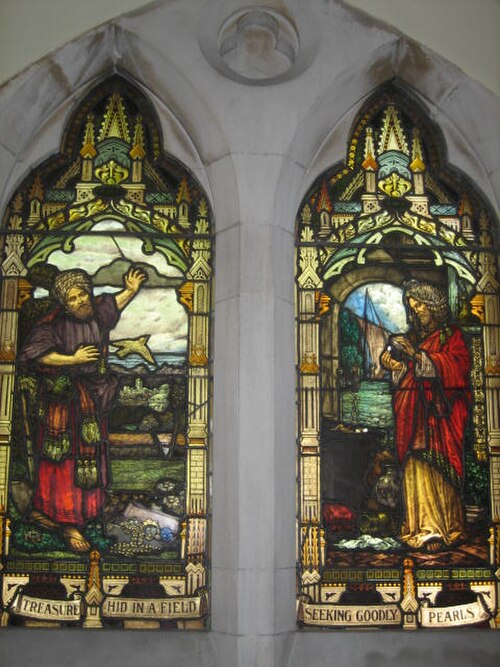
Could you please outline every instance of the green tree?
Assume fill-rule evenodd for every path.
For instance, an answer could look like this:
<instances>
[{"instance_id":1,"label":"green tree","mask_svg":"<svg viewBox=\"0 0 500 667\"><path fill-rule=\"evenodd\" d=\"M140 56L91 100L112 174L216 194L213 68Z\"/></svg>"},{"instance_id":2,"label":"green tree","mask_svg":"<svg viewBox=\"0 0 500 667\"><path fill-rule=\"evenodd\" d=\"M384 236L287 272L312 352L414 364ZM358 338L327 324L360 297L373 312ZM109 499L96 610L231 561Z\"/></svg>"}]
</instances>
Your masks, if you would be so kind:
<instances>
[{"instance_id":1,"label":"green tree","mask_svg":"<svg viewBox=\"0 0 500 667\"><path fill-rule=\"evenodd\" d=\"M363 358L359 348L361 334L359 326L357 321L351 312L346 309L342 309L340 317L340 335L341 365L346 370L352 369L354 365L362 366Z\"/></svg>"}]
</instances>

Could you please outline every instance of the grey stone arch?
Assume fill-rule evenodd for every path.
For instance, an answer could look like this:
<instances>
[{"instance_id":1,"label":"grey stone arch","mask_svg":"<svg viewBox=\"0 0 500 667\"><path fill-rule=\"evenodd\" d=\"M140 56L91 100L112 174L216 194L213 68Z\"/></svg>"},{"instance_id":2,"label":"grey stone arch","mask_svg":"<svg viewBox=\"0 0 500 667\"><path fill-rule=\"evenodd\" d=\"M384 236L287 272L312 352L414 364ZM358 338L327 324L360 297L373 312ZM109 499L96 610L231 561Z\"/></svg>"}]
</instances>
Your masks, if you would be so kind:
<instances>
[{"instance_id":1,"label":"grey stone arch","mask_svg":"<svg viewBox=\"0 0 500 667\"><path fill-rule=\"evenodd\" d=\"M7 534L5 508L9 494L9 437L15 413L10 388L15 371L14 360L20 306L19 283L29 270L46 262L54 251L73 252L75 239L85 236L100 242L95 226L102 222L120 223L115 235L140 240L144 254L160 253L169 265L178 269L182 277L176 283L177 298L187 316L186 465L186 527L182 534L181 559L185 560L186 588L189 594L208 585L208 519L210 504L208 485L211 442L211 381L213 253L212 213L207 194L184 165L164 153L159 121L146 96L124 77L114 74L92 87L77 104L67 123L59 152L33 168L14 195L6 209L4 225L6 256L2 266L0 329L4 343L0 344L1 360L10 362L0 369L2 396L0 454L0 496L2 503L3 536ZM100 178L100 171L117 162L122 168L120 180ZM82 627L103 627L100 617L93 626L87 617ZM8 537L2 542L3 554L10 557ZM2 615L2 625L9 624L8 612ZM3 597L4 609L11 600ZM4 578L4 593L10 585Z\"/></svg>"},{"instance_id":2,"label":"grey stone arch","mask_svg":"<svg viewBox=\"0 0 500 667\"><path fill-rule=\"evenodd\" d=\"M274 219L279 226L280 258L288 268L288 272L276 261L273 273L278 292L280 314L275 323L275 342L277 374L275 391L276 403L280 418L275 447L280 464L275 473L276 484L280 491L281 500L284 488L291 499L296 492L297 451L290 446L296 436L296 378L293 365L294 347L297 343L293 303L294 225L300 204L311 185L319 175L344 159L347 139L357 113L374 91L397 77L428 110L429 118L439 125L445 140L450 164L460 164L474 182L479 184L494 210L498 211L498 189L494 187L498 179L498 135L492 131L497 115L497 101L494 95L459 72L454 66L403 35L392 35L390 39L378 48L369 47L365 54L359 42L359 57L329 80L319 97L312 97L313 103L301 117L289 145L277 185L274 208ZM294 639L290 665L301 664L314 655L318 661L330 661L333 650L340 650L344 661L365 664L373 648L373 636L356 634L336 640L325 633L307 632ZM280 563L287 568L288 576L281 590L288 596L290 609L293 604L295 569L296 519L299 509L277 501L277 516L281 549ZM392 656L404 661L410 653L426 661L421 649L421 640L416 635L391 633ZM428 646L432 655L444 655L451 642L462 641L463 633L456 631L429 638ZM463 664L468 663L484 645L484 633L470 631L467 635L470 640L462 645ZM481 122L473 124L465 108L481 109ZM496 638L490 634L487 645L491 651ZM302 95L307 95L307 88L302 88ZM384 648L378 656L387 654Z\"/></svg>"},{"instance_id":3,"label":"grey stone arch","mask_svg":"<svg viewBox=\"0 0 500 667\"><path fill-rule=\"evenodd\" d=\"M297 242L296 287L297 348L298 444L300 449L299 480L299 539L302 553L298 589L315 601L322 598L321 574L324 563L321 532L322 473L321 446L323 417L341 422L340 393L335 383L340 357L338 323L342 305L351 292L365 283L378 280L401 285L404 278L420 278L439 283L448 290L452 315L459 316L458 308L476 290L485 300L485 326L476 325L472 342L473 369L470 374L475 387L474 417L474 451L479 461L488 461L492 483L491 511L494 518L498 512L498 497L495 491L498 468L495 446L498 430L498 371L495 362L485 364L486 378L483 385L479 379L483 352L486 359L498 349L498 270L495 264L495 240L497 221L489 203L471 180L456 165L450 165L443 136L410 88L396 80L381 85L368 99L354 121L349 135L347 169L337 165L320 171L299 210ZM385 115L386 128L393 121L401 136L393 141L408 155L408 190L405 196L397 195L403 209L390 197L383 199L378 189L377 167L370 167L368 157L379 156L381 168L384 151L369 147L369 132L364 138L359 129L391 104L402 111L400 121ZM359 217L349 208L338 209L339 217L323 215L324 211L332 211L331 202L343 201L338 192L328 203L327 181L334 182L337 174L347 176L342 188L347 205L357 201ZM410 126L420 128L425 156L416 134L409 135L403 115L408 117ZM391 236L397 238L408 240L401 249L391 253ZM462 192L474 202L474 221L463 202ZM326 315L321 301L323 293L329 296L330 308ZM403 134L413 136L410 151L404 142ZM453 211L444 212L442 202L453 204ZM495 517L491 535L498 535L497 521ZM364 154L355 146L362 136ZM316 308L312 308L312 295L317 299ZM488 433L487 444L482 434L486 429ZM362 197L351 195L357 191L363 192ZM487 414L486 425L482 415L485 408ZM429 168L429 181L423 175Z\"/></svg>"},{"instance_id":4,"label":"grey stone arch","mask_svg":"<svg viewBox=\"0 0 500 667\"><path fill-rule=\"evenodd\" d=\"M270 90L283 124L292 123L291 135L277 149L284 160L276 188L262 153L259 163L275 199L268 212L274 223L272 281L266 283L265 302L274 298L275 315L267 328L267 342L272 349L274 386L270 390L275 427L264 447L273 454L269 466L256 472L275 500L266 506L266 514L276 520L261 522L260 533L253 534L253 523L241 518L256 517L255 494L239 495L240 490L256 483L250 466L242 468L242 418L227 414L226 405L235 400L240 380L248 379L236 366L225 363L228 353L236 360L245 347L238 342L240 294L236 291L241 249L235 241L234 227L249 200L238 187L231 151L241 147L230 139L235 129L222 126L228 116L219 117L221 105L235 89L214 75L197 54L195 15L200 15L196 3L155 3L132 17L111 22L70 43L17 77L2 90L7 152L0 152L6 175L5 186L11 188L30 166L51 153L69 108L66 98L102 74L121 67L152 95L163 124L172 118L181 138L175 147L173 134L164 132L169 150L194 170L200 163L216 212L217 249L215 382L213 546L214 611L212 633L168 636L125 634L113 638L94 632L91 643L82 633L38 631L22 650L17 634L1 638L3 648L14 666L35 655L42 665L52 665L69 648L78 664L107 655L131 665L147 640L147 662L177 665L192 661L205 665L268 665L341 664L364 665L369 662L444 661L451 655L464 667L482 658L494 664L496 638L481 631L428 633L425 640L413 633L350 633L335 637L323 632L295 633L295 429L294 326L293 303L293 221L302 197L315 177L344 156L347 131L358 108L377 86L396 74L412 86L444 129L456 163L465 158L468 172L483 184L491 202L499 202L493 185L499 182L497 151L486 126L471 122L467 110L481 108L482 118L494 119L497 101L492 94L434 53L392 29L343 6L327 15L334 3L315 3L325 9L315 34L320 44L319 69ZM244 585L245 565L239 562L237 551L244 543L255 568L254 548L263 543L274 556L275 576L264 588ZM259 110L261 98L252 90L254 105L240 88L251 109ZM317 14L313 3L305 3L310 21ZM246 393L239 399L238 410L245 411ZM184 41L183 22L192 28ZM353 39L342 39L354 27ZM256 632L252 618L261 620ZM229 549L225 537L233 535Z\"/></svg>"},{"instance_id":5,"label":"grey stone arch","mask_svg":"<svg viewBox=\"0 0 500 667\"><path fill-rule=\"evenodd\" d=\"M207 100L199 93L174 61L162 53L152 53L145 35L128 34L121 25L112 22L87 34L56 51L23 72L2 91L3 139L8 151L3 157L4 176L0 190L0 210L4 211L10 197L31 170L59 150L61 137L76 104L92 89L116 73L145 94L153 107L162 130L163 140L162 150L176 157L198 181L206 194L210 209L219 211L219 233L238 219L238 195L232 161L225 137ZM231 496L233 485L221 483L217 488L213 508L212 542L221 546L212 556L211 563L215 567L220 563L230 524L235 532L235 498ZM215 650L207 635L187 636L176 634L169 639L168 660L177 663L203 651L205 662L211 664ZM220 321L234 315L220 281L211 296L215 301L214 309L222 314L212 322L219 329L213 336L221 340L220 350L226 347L224 339L231 329ZM226 562L212 574L215 613L213 629L222 629L227 619L217 611L224 605L224 584L216 583L226 579L230 566ZM222 441L228 444L226 452L220 446L210 462L211 471L219 470L218 479L223 481L229 477L224 471L229 459L235 456L231 436ZM74 633L60 630L58 641L67 648L88 645L83 635L79 640ZM137 637L124 633L119 646L114 642L114 650L121 651L125 660L137 644ZM150 639L150 649L160 660L165 658L165 638L159 633ZM109 649L109 637L94 638L92 648L96 656ZM227 245L223 243L218 255L222 264L230 265L234 257ZM46 631L38 633L46 655L51 652ZM220 354L215 360L215 376L225 363ZM15 253L10 255L9 266L22 267ZM223 391L224 382L216 385L216 393ZM207 292L197 295L206 299ZM224 401L218 399L219 410Z\"/></svg>"}]
</instances>

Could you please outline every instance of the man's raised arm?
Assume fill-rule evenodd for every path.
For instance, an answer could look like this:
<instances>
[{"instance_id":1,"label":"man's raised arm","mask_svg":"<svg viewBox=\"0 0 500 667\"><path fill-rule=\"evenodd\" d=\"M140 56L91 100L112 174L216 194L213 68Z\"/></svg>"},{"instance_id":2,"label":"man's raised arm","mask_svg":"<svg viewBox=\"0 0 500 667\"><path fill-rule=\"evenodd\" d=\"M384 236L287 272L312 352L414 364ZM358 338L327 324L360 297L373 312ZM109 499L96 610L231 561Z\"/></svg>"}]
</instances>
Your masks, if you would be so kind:
<instances>
[{"instance_id":1,"label":"man's raised arm","mask_svg":"<svg viewBox=\"0 0 500 667\"><path fill-rule=\"evenodd\" d=\"M142 283L147 279L147 274L140 269L135 269L131 267L124 277L124 281L125 287L122 291L115 295L116 304L119 311L122 311L130 302L135 296L141 287Z\"/></svg>"}]
</instances>

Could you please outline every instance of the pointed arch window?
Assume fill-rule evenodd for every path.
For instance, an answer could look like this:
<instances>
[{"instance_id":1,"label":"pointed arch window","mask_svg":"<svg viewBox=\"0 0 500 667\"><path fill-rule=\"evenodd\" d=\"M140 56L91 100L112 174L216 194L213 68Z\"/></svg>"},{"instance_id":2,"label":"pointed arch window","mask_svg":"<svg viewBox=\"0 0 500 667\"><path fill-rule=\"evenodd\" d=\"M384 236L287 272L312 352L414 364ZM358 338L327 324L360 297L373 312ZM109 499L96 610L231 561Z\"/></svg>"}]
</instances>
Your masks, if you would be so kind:
<instances>
[{"instance_id":1,"label":"pointed arch window","mask_svg":"<svg viewBox=\"0 0 500 667\"><path fill-rule=\"evenodd\" d=\"M0 389L0 548L3 576L3 625L71 625L87 627L204 627L207 617L208 545L208 454L210 443L211 386L212 218L206 194L186 168L162 152L162 139L154 110L141 92L118 76L95 88L78 107L68 125L60 153L33 170L12 197L4 216L2 238Z\"/></svg>"},{"instance_id":2,"label":"pointed arch window","mask_svg":"<svg viewBox=\"0 0 500 667\"><path fill-rule=\"evenodd\" d=\"M417 101L396 84L379 92L361 112L354 125L345 163L327 170L315 181L301 204L297 222L296 281L298 428L298 566L299 622L305 626L344 627L448 627L466 625L495 626L497 615L498 525L499 491L500 319L497 223L487 203L467 177L446 163L444 141Z\"/></svg>"}]
</instances>

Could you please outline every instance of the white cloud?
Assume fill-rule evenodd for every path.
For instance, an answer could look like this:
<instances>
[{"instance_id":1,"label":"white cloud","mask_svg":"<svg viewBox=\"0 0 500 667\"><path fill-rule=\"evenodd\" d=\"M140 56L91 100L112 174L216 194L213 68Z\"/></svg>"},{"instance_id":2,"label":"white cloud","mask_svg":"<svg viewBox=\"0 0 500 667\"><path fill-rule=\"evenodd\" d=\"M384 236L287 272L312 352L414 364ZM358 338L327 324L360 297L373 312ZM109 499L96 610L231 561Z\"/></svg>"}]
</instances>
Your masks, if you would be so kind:
<instances>
[{"instance_id":1,"label":"white cloud","mask_svg":"<svg viewBox=\"0 0 500 667\"><path fill-rule=\"evenodd\" d=\"M162 276L177 277L182 275L179 269L168 264L164 255L159 252L148 255L142 251L142 241L135 237L83 235L74 240L74 250L70 253L66 253L60 250L53 251L47 261L62 270L80 268L93 275L102 267L107 266L114 260L124 257L135 263L140 262L154 266Z\"/></svg>"},{"instance_id":2,"label":"white cloud","mask_svg":"<svg viewBox=\"0 0 500 667\"><path fill-rule=\"evenodd\" d=\"M175 289L150 289L144 288L124 310L117 326L111 333L111 339L116 340L136 337L147 334L151 335L148 346L155 352L166 352L186 349L187 340L188 318L183 306L177 302Z\"/></svg>"},{"instance_id":3,"label":"white cloud","mask_svg":"<svg viewBox=\"0 0 500 667\"><path fill-rule=\"evenodd\" d=\"M184 308L178 303L174 288L149 288L145 285L135 298L123 311L117 326L111 333L111 340L134 338L143 335L150 334L149 346L153 352L181 352L187 349L188 318ZM141 262L155 267L161 275L172 277L182 276L178 268L170 266L159 251L150 256L143 253L141 240L135 237L82 235L74 241L74 250L68 254L60 250L53 252L48 259L49 263L53 264L61 270L80 268L93 275L102 267L123 256L133 262ZM93 228L102 231L122 229L122 226L114 221L104 221ZM95 295L102 293L117 293L118 288L100 287L94 290Z\"/></svg>"},{"instance_id":4,"label":"white cloud","mask_svg":"<svg viewBox=\"0 0 500 667\"><path fill-rule=\"evenodd\" d=\"M386 283L372 283L363 286L354 291L346 301L346 306L355 312L358 316L362 317L365 309L365 294L367 292L380 319L383 325L392 332L403 332L407 330L407 324L406 313L402 299L402 288ZM368 313L369 318L374 320L375 318Z\"/></svg>"}]
</instances>

